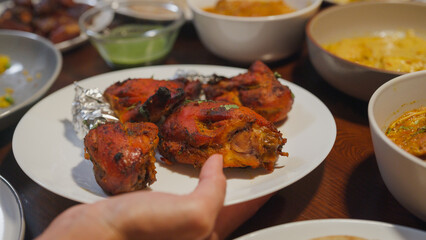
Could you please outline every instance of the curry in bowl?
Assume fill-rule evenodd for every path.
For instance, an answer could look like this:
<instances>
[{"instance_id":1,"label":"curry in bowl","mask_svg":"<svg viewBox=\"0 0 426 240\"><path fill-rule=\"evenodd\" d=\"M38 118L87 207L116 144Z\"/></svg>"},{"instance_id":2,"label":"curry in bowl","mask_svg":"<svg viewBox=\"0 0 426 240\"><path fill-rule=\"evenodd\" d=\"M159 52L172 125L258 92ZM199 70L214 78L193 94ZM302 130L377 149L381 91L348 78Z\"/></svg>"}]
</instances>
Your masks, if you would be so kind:
<instances>
[{"instance_id":1,"label":"curry in bowl","mask_svg":"<svg viewBox=\"0 0 426 240\"><path fill-rule=\"evenodd\" d=\"M322 45L326 50L346 60L370 67L386 70L404 73L426 70L426 38L421 38L414 30L410 29L405 31L385 31L367 36L354 37L350 38L345 38L339 41Z\"/></svg>"},{"instance_id":2,"label":"curry in bowl","mask_svg":"<svg viewBox=\"0 0 426 240\"><path fill-rule=\"evenodd\" d=\"M422 107L406 112L393 122L390 125L387 129L385 134L396 144L403 149L411 154L420 158L426 161L426 107L422 105Z\"/></svg>"},{"instance_id":3,"label":"curry in bowl","mask_svg":"<svg viewBox=\"0 0 426 240\"><path fill-rule=\"evenodd\" d=\"M260 17L277 15L289 13L296 10L289 6L282 0L226 0L220 0L213 6L204 8L205 11L212 13L226 15L230 16L247 17Z\"/></svg>"}]
</instances>

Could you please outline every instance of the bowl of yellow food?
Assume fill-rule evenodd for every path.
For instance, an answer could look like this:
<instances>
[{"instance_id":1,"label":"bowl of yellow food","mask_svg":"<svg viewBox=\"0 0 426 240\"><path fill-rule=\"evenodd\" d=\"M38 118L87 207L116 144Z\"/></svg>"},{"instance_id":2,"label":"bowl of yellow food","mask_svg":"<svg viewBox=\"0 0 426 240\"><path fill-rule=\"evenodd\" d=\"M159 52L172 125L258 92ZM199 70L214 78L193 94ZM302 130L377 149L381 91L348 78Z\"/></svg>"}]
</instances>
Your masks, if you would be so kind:
<instances>
[{"instance_id":1,"label":"bowl of yellow food","mask_svg":"<svg viewBox=\"0 0 426 240\"><path fill-rule=\"evenodd\" d=\"M332 6L321 12L311 19L306 28L309 57L313 65L322 78L335 88L351 96L367 102L377 88L392 78L411 72L426 70L426 30L425 26L426 18L426 4L417 2L361 2L349 4Z\"/></svg>"},{"instance_id":2,"label":"bowl of yellow food","mask_svg":"<svg viewBox=\"0 0 426 240\"><path fill-rule=\"evenodd\" d=\"M261 60L265 62L275 61L286 58L298 51L303 44L304 40L304 28L306 23L318 10L323 0L252 0L248 1L240 0L188 0L187 3L193 14L193 22L197 32L204 46L211 52L217 56L233 62L248 64L257 60Z\"/></svg>"},{"instance_id":3,"label":"bowl of yellow food","mask_svg":"<svg viewBox=\"0 0 426 240\"><path fill-rule=\"evenodd\" d=\"M36 34L27 32L12 30L0 30L0 131L16 123L33 104L45 95L58 76L62 66L62 55L50 41Z\"/></svg>"},{"instance_id":4,"label":"bowl of yellow food","mask_svg":"<svg viewBox=\"0 0 426 240\"><path fill-rule=\"evenodd\" d=\"M418 72L408 73L390 80L377 89L370 99L368 106L368 115L370 127L376 158L382 179L391 193L399 203L415 215L425 221L426 221L426 126L426 71L420 71Z\"/></svg>"}]
</instances>

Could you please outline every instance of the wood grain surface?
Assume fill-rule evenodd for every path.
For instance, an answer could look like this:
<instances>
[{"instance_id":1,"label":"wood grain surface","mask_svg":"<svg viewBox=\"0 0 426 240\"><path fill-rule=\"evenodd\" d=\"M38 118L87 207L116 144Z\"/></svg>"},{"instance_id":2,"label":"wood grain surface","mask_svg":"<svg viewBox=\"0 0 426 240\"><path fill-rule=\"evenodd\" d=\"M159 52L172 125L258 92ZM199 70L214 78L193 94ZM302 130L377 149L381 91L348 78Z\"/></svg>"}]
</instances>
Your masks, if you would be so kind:
<instances>
[{"instance_id":1,"label":"wood grain surface","mask_svg":"<svg viewBox=\"0 0 426 240\"><path fill-rule=\"evenodd\" d=\"M301 86L315 95L329 108L333 115L337 126L337 136L334 146L324 162L309 174L295 183L279 191L251 218L230 235L229 239L263 228L296 221L315 219L338 218L363 219L381 221L426 230L426 223L417 218L402 207L392 196L382 181L376 162L367 117L367 103L350 97L338 91L326 83L318 74L310 63L305 47L296 54L286 59L268 64L271 69L281 74L283 78ZM16 124L0 132L0 175L4 176L16 189L21 199L24 209L26 225L25 239L32 239L40 234L56 216L69 207L78 203L59 196L45 189L26 176L19 167L14 157L11 144ZM76 81L99 74L114 71L101 58L92 45L88 42L63 54L63 68L57 80L50 90L49 94ZM210 53L201 43L191 21L184 25L171 53L162 64L205 64L248 68L219 58Z\"/></svg>"}]
</instances>

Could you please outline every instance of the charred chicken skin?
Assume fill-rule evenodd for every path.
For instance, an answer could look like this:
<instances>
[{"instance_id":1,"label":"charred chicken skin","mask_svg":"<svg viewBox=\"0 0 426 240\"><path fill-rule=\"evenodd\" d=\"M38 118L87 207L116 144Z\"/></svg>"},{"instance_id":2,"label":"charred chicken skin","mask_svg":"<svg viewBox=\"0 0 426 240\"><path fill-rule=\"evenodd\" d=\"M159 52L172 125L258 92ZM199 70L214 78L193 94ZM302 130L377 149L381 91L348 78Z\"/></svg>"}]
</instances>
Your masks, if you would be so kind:
<instances>
[{"instance_id":1,"label":"charred chicken skin","mask_svg":"<svg viewBox=\"0 0 426 240\"><path fill-rule=\"evenodd\" d=\"M123 123L116 122L114 123L107 123L90 130L84 139L85 151L85 158L89 160L93 163L93 168L96 180L103 190L112 195L146 188L146 187L156 181L155 158L155 150L158 144L158 127L152 123Z\"/></svg>"},{"instance_id":2,"label":"charred chicken skin","mask_svg":"<svg viewBox=\"0 0 426 240\"><path fill-rule=\"evenodd\" d=\"M201 86L198 82L199 87L197 87L197 83L191 83L180 80L173 81L163 80L157 80L149 78L137 78L135 79L128 79L124 81L113 84L104 91L104 96L121 122L152 122L156 123L160 121L162 117L167 115L174 107L183 102L186 98L190 98L198 95L201 90Z\"/></svg>"},{"instance_id":3,"label":"charred chicken skin","mask_svg":"<svg viewBox=\"0 0 426 240\"><path fill-rule=\"evenodd\" d=\"M187 101L168 117L160 128L160 138L159 151L168 162L176 162L188 164L192 164L197 167L201 167L210 155L217 153L222 154L224 158L224 167L248 167L255 168L262 167L272 172L279 155L288 155L281 150L286 140L273 124L249 108L221 102L207 101Z\"/></svg>"},{"instance_id":4,"label":"charred chicken skin","mask_svg":"<svg viewBox=\"0 0 426 240\"><path fill-rule=\"evenodd\" d=\"M217 76L202 86L207 99L217 101L226 101L241 106L249 107L261 115L268 120L275 123L280 122L286 119L288 113L291 109L294 101L293 95L291 91L288 87L281 84L277 79L275 75L265 64L260 61L255 61L250 67L247 73L244 73L231 78L221 77Z\"/></svg>"}]
</instances>

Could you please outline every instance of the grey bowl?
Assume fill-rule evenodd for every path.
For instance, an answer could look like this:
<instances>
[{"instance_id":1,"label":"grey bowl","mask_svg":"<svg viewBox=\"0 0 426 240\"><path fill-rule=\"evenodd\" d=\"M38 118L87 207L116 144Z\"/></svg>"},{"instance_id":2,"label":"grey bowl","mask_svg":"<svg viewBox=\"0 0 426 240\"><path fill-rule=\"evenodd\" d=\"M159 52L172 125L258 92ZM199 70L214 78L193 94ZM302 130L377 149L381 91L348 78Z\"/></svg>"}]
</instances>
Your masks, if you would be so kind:
<instances>
[{"instance_id":1,"label":"grey bowl","mask_svg":"<svg viewBox=\"0 0 426 240\"><path fill-rule=\"evenodd\" d=\"M6 87L14 90L13 96L14 100L14 104L7 108L0 108L0 131L16 123L31 106L44 96L56 79L59 74L62 67L62 55L51 42L44 38L32 33L12 30L0 30L0 54L10 56L11 65L4 73L0 74L0 95L4 95Z\"/></svg>"}]
</instances>

